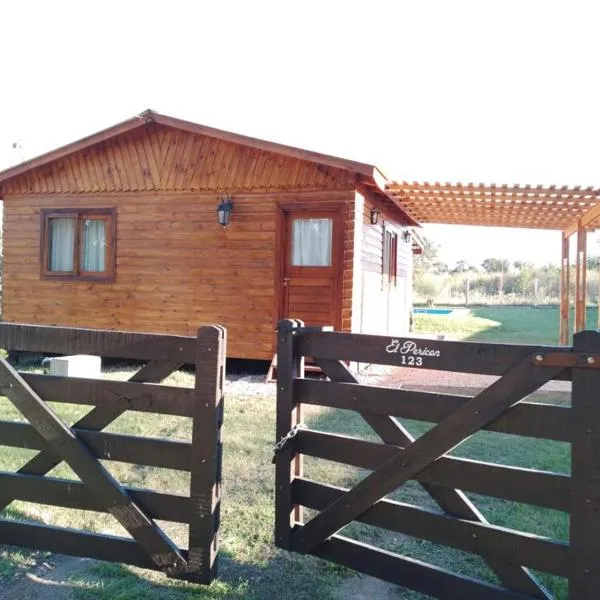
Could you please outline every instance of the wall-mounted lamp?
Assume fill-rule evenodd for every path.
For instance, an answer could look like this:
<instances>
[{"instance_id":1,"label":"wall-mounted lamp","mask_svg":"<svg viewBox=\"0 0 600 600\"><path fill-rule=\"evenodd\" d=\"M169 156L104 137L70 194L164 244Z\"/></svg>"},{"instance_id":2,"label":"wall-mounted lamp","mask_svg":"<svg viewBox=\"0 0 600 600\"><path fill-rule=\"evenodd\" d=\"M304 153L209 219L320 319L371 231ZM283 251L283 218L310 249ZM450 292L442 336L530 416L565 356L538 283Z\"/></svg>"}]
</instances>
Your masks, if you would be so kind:
<instances>
[{"instance_id":1,"label":"wall-mounted lamp","mask_svg":"<svg viewBox=\"0 0 600 600\"><path fill-rule=\"evenodd\" d=\"M370 216L371 224L375 225L378 223L378 219L380 214L380 211L376 208L372 208L371 211Z\"/></svg>"},{"instance_id":2,"label":"wall-mounted lamp","mask_svg":"<svg viewBox=\"0 0 600 600\"><path fill-rule=\"evenodd\" d=\"M228 194L225 193L220 196L220 202L216 209L218 222L222 227L226 227L229 223L231 214L233 208L233 204L231 198Z\"/></svg>"},{"instance_id":3,"label":"wall-mounted lamp","mask_svg":"<svg viewBox=\"0 0 600 600\"><path fill-rule=\"evenodd\" d=\"M412 236L410 231L408 230L404 230L403 234L402 234L404 242L408 244L411 240Z\"/></svg>"}]
</instances>

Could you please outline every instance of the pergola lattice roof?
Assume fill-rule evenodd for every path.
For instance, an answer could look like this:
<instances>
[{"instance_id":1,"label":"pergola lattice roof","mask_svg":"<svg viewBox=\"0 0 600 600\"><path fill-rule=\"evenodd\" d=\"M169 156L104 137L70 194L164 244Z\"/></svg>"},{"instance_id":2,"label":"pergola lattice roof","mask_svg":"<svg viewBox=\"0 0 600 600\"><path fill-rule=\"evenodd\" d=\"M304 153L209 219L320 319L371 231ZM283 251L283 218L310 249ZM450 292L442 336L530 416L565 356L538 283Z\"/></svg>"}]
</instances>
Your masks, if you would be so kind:
<instances>
[{"instance_id":1,"label":"pergola lattice roof","mask_svg":"<svg viewBox=\"0 0 600 600\"><path fill-rule=\"evenodd\" d=\"M500 185L470 184L392 182L386 186L386 192L397 200L411 217L421 223L432 223L568 230L581 218L585 218L585 226L590 227L600 216L600 189L575 187ZM598 210L590 211L598 206Z\"/></svg>"}]
</instances>

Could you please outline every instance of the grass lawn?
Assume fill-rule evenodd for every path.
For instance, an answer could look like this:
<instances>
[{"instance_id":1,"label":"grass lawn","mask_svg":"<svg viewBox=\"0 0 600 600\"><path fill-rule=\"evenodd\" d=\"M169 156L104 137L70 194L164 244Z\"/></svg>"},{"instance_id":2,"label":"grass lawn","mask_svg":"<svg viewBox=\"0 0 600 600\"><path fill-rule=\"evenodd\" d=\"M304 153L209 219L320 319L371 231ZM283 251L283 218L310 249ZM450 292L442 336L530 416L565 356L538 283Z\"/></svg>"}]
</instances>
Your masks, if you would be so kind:
<instances>
[{"instance_id":1,"label":"grass lawn","mask_svg":"<svg viewBox=\"0 0 600 600\"><path fill-rule=\"evenodd\" d=\"M455 339L504 343L516 343L554 345L558 345L559 307L507 307L475 307L465 311L458 311L456 315L436 315L414 314L414 331L420 333L445 334ZM587 311L587 328L595 328L597 321L597 309L590 307ZM571 325L574 317L571 310Z\"/></svg>"}]
</instances>

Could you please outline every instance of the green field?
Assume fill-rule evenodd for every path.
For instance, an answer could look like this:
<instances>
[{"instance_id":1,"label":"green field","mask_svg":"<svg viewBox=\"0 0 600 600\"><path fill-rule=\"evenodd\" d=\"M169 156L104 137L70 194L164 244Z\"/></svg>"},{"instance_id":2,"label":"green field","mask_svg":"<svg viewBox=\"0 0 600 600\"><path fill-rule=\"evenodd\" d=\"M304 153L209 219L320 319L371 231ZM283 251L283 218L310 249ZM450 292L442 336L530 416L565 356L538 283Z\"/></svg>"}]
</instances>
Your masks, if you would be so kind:
<instances>
[{"instance_id":1,"label":"green field","mask_svg":"<svg viewBox=\"0 0 600 600\"><path fill-rule=\"evenodd\" d=\"M552 345L558 344L559 321L559 307L475 307L468 309L458 309L456 316L414 314L414 331L420 333L446 334L455 339L504 343L520 343ZM597 309L590 307L587 311L587 328L597 328ZM573 325L573 310L569 322Z\"/></svg>"},{"instance_id":2,"label":"green field","mask_svg":"<svg viewBox=\"0 0 600 600\"><path fill-rule=\"evenodd\" d=\"M227 396L223 436L225 447L224 458L221 544L221 578L208 588L172 581L161 575L131 567L92 562L69 577L69 598L75 600L276 600L339 600L354 597L339 592L353 573L314 558L277 551L273 546L274 499L271 454L275 425L275 399L273 395L253 396ZM556 309L475 308L467 315L456 317L416 317L416 326L420 332L443 332L457 338L505 342L554 343ZM517 466L568 473L570 466L569 445L481 431L455 450L452 455ZM479 557L355 523L343 534L465 574L496 581ZM469 496L491 523L561 540L568 539L568 518L562 513L471 494ZM121 534L119 526L106 515L25 504L16 501L3 515L12 518L25 518L60 525ZM188 439L191 431L186 418L152 416L129 412L118 420L109 430L139 435ZM109 463L112 472L125 484L186 493L189 483L186 473ZM349 412L308 407L306 421L312 428L374 440L375 436L358 415ZM307 477L347 487L364 475L360 470L308 457L304 465ZM0 550L0 584L4 589L15 575L46 559L44 555L14 549ZM393 495L394 499L435 510L435 506L419 485L410 482ZM0 448L1 470L16 470L34 453L23 449ZM543 581L560 600L568 597L564 579L542 575ZM52 404L68 422L72 422L89 408ZM16 421L20 417L5 398L0 398L0 419ZM404 420L403 424L417 437L430 428L430 424ZM192 385L192 375L178 372L166 382L179 385ZM178 542L186 539L184 526L169 526L168 531ZM562 394L537 393L538 400L568 402ZM131 370L111 370L106 377L124 379L131 375ZM397 598L416 600L425 596L399 590ZM63 477L73 476L67 468L59 467L51 474Z\"/></svg>"}]
</instances>

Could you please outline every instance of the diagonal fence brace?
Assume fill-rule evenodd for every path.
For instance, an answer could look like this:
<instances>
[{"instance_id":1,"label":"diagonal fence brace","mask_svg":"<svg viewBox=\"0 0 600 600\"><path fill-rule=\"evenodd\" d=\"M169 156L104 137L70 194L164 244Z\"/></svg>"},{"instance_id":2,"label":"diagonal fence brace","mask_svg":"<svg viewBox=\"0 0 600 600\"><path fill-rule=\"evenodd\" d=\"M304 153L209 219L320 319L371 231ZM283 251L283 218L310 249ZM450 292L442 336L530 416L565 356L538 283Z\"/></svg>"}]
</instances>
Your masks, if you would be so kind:
<instances>
[{"instance_id":1,"label":"diagonal fence brace","mask_svg":"<svg viewBox=\"0 0 600 600\"><path fill-rule=\"evenodd\" d=\"M127 405L116 403L111 407L94 407L80 419L72 425L72 429L83 429L97 431L101 431L127 411ZM155 383L161 381L181 366L180 362L161 360L154 360L149 362L131 377L128 381L140 383ZM62 462L62 458L48 452L39 452L17 471L18 474L44 476ZM5 509L15 499L0 493L0 511Z\"/></svg>"},{"instance_id":2,"label":"diagonal fence brace","mask_svg":"<svg viewBox=\"0 0 600 600\"><path fill-rule=\"evenodd\" d=\"M299 552L309 552L322 542L344 527L369 508L373 504L399 487L498 417L522 399L559 374L564 367L535 367L530 356L519 363L498 380L422 436L405 449L401 450L377 470L368 475L349 492L341 497L304 526L293 533L293 549Z\"/></svg>"},{"instance_id":3,"label":"diagonal fence brace","mask_svg":"<svg viewBox=\"0 0 600 600\"><path fill-rule=\"evenodd\" d=\"M67 463L83 482L88 485L107 509L149 555L158 568L173 576L185 573L187 566L186 561L178 549L130 497L127 493L68 426L61 420L10 365L6 360L0 357L0 379L7 397L48 444L54 453Z\"/></svg>"},{"instance_id":4,"label":"diagonal fence brace","mask_svg":"<svg viewBox=\"0 0 600 600\"><path fill-rule=\"evenodd\" d=\"M553 596L537 579L528 568L490 556L485 555L481 557L507 588L518 590L544 600L553 600ZM422 483L422 487L444 512L457 518L488 524L487 520L463 492L459 490L430 484ZM407 447L416 440L405 427L394 417L365 412L358 413L386 444ZM317 363L332 382L359 384L360 383L343 362L333 359L316 359Z\"/></svg>"}]
</instances>

